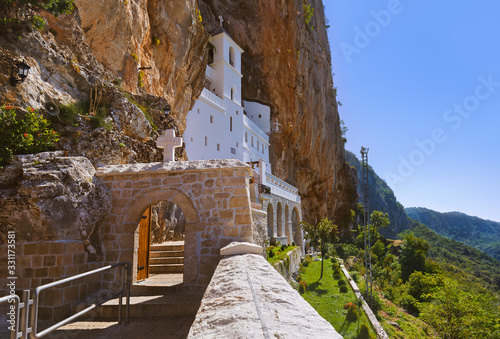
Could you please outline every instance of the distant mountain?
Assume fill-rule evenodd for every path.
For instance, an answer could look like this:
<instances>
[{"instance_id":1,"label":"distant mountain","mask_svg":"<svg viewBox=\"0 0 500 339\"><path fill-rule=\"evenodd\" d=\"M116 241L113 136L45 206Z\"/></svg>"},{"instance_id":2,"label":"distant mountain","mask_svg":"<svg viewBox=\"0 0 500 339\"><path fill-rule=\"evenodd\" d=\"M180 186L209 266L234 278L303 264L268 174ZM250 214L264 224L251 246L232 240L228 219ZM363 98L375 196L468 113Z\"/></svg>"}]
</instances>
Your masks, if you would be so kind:
<instances>
[{"instance_id":1,"label":"distant mountain","mask_svg":"<svg viewBox=\"0 0 500 339\"><path fill-rule=\"evenodd\" d=\"M442 213L424 208L405 208L406 214L411 218L420 222L441 235L468 245L486 253L495 259L500 260L500 223L489 220L482 219L457 212Z\"/></svg>"},{"instance_id":2,"label":"distant mountain","mask_svg":"<svg viewBox=\"0 0 500 339\"><path fill-rule=\"evenodd\" d=\"M397 200L391 188L375 173L373 169L369 166L368 184L369 204L370 213L375 210L381 211L389 214L390 222L390 226L386 229L382 229L380 233L388 238L396 238L399 233L409 228L410 226L410 220L406 214L403 206ZM346 161L352 166L356 168L359 182L358 186L359 202L363 203L362 167L360 161L352 152L346 151Z\"/></svg>"}]
</instances>

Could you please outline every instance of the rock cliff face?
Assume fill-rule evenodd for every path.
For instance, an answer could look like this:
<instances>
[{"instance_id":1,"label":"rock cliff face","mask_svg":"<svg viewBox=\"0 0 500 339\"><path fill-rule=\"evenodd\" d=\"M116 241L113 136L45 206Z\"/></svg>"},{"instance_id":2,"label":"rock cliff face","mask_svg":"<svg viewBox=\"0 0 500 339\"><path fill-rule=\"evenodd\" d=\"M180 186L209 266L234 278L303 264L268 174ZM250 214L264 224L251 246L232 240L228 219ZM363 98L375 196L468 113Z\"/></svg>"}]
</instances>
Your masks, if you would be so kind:
<instances>
[{"instance_id":1,"label":"rock cliff face","mask_svg":"<svg viewBox=\"0 0 500 339\"><path fill-rule=\"evenodd\" d=\"M330 60L330 51L327 35L322 1L282 0L260 0L242 1L220 0L199 0L204 25L209 32L218 25L218 16L222 14L224 28L245 51L242 56L242 94L244 99L262 102L271 106L272 121L278 120L281 125L279 133L272 133L270 140L272 146L271 163L276 174L298 187L301 193L305 219L314 222L316 218L328 216L340 224L344 223L350 204L355 198L352 193L355 178L349 166L345 165L342 139L339 124L336 96L333 85ZM315 11L310 23L306 23L303 3L309 3Z\"/></svg>"},{"instance_id":2,"label":"rock cliff face","mask_svg":"<svg viewBox=\"0 0 500 339\"><path fill-rule=\"evenodd\" d=\"M101 224L108 217L111 207L111 198L109 192L99 178L95 177L95 169L87 158L79 157L64 157L62 152L46 152L33 155L18 156L0 175L0 241L6 243L7 230L16 228L16 241L21 242L25 241L60 240L82 240L91 260L97 260L101 258Z\"/></svg>"},{"instance_id":3,"label":"rock cliff face","mask_svg":"<svg viewBox=\"0 0 500 339\"><path fill-rule=\"evenodd\" d=\"M94 166L113 164L158 161L162 154L155 146L155 139L165 128L174 128L181 136L185 128L186 114L202 90L207 59L207 44L210 31L218 25L218 16L223 15L225 29L243 49L243 98L271 105L272 120L281 123L280 132L271 134L271 161L276 174L298 187L301 193L305 218L313 223L320 217L328 216L340 224L347 222L351 203L355 200L354 173L345 163L336 99L330 66L330 57L322 0L250 0L246 1L202 0L161 1L157 0L115 0L103 1L75 0L76 8L73 14L56 17L40 12L47 24L41 32L25 26L10 28L0 32L0 103L22 108L29 106L42 111L45 103L51 101L59 105L89 100L90 89L98 90L101 96L100 106L107 114L105 127L92 127L87 116L79 116L69 124L60 125L55 129L62 134L57 148L65 150L69 156L86 156ZM33 68L27 81L15 88L9 86L10 67L19 59L24 59ZM303 2L315 9L310 21L306 20ZM177 157L184 159L181 150Z\"/></svg>"},{"instance_id":4,"label":"rock cliff face","mask_svg":"<svg viewBox=\"0 0 500 339\"><path fill-rule=\"evenodd\" d=\"M206 59L205 50L208 34L196 17L197 4L195 0L170 1L150 0L132 0L128 1L118 0L97 1L89 0L75 0L85 36L95 58L113 74L123 80L122 86L125 90L138 93L146 93L166 98L172 107L171 113L177 120L181 133L185 130L185 116L192 105L193 99L201 93L205 73ZM141 71L143 75L143 86L139 85L139 75Z\"/></svg>"}]
</instances>

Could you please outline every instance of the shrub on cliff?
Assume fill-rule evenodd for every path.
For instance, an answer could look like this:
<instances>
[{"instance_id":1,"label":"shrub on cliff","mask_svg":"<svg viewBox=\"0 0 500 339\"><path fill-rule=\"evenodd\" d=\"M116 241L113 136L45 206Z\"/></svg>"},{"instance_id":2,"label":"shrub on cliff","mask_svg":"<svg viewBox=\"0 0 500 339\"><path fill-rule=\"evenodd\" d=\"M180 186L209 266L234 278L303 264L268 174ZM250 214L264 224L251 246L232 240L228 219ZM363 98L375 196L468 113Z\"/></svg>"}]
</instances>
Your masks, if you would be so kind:
<instances>
[{"instance_id":1,"label":"shrub on cliff","mask_svg":"<svg viewBox=\"0 0 500 339\"><path fill-rule=\"evenodd\" d=\"M14 155L36 153L52 149L58 140L59 135L50 127L50 123L30 107L24 114L17 115L15 109L10 106L2 106L0 109L0 167L2 167L11 161Z\"/></svg>"},{"instance_id":2,"label":"shrub on cliff","mask_svg":"<svg viewBox=\"0 0 500 339\"><path fill-rule=\"evenodd\" d=\"M0 23L6 24L24 19L30 20L34 16L34 12L46 11L56 16L56 17L60 14L68 14L72 13L75 7L73 0L0 0Z\"/></svg>"}]
</instances>

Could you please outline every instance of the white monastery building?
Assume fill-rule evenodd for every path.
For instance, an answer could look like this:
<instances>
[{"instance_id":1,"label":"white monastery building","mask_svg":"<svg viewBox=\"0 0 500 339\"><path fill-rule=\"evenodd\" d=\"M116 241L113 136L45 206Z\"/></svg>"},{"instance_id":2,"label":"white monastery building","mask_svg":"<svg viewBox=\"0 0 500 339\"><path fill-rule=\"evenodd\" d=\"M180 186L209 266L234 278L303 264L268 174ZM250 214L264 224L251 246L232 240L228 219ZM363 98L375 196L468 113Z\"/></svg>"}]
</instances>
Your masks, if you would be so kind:
<instances>
[{"instance_id":1,"label":"white monastery building","mask_svg":"<svg viewBox=\"0 0 500 339\"><path fill-rule=\"evenodd\" d=\"M244 51L236 43L225 31L222 27L218 27L212 33L208 65L206 69L205 85L200 96L187 116L186 129L183 136L186 152L189 160L201 160L234 158L249 163L253 163L253 169L258 162L258 169L254 171L260 190L259 198L268 211L269 236L283 242L288 234L288 243L291 243L293 230L287 228L292 226L292 208L295 207L296 219L300 220L300 197L296 188L272 174L271 167L269 163L269 136L271 132L270 107L256 102L242 101L241 96L241 55ZM273 195L277 200L284 199L290 202L289 215L284 211L280 211L282 203L277 206L277 210L274 214L271 202ZM278 225L269 224L273 219L277 220ZM279 213L285 214L281 219Z\"/></svg>"}]
</instances>

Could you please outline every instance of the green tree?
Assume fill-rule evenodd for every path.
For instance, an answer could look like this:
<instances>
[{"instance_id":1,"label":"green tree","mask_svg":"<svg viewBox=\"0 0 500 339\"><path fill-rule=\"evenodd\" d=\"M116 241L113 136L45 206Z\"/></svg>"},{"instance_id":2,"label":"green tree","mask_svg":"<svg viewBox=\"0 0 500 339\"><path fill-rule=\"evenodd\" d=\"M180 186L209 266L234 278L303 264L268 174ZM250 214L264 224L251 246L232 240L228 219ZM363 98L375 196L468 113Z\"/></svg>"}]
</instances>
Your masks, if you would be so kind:
<instances>
[{"instance_id":1,"label":"green tree","mask_svg":"<svg viewBox=\"0 0 500 339\"><path fill-rule=\"evenodd\" d=\"M324 261L324 257L327 251L327 242L335 242L339 240L337 236L338 230L337 225L334 224L327 218L321 220L318 224L312 225L303 220L300 224L305 233L305 237L310 240L311 247L320 248L322 260L321 267L321 275L318 281L322 279L323 275Z\"/></svg>"},{"instance_id":2,"label":"green tree","mask_svg":"<svg viewBox=\"0 0 500 339\"><path fill-rule=\"evenodd\" d=\"M411 233L406 235L402 244L401 245L401 254L400 258L401 270L401 278L404 282L408 281L411 274L415 271L425 272L426 255L429 249L428 243L424 240L417 237Z\"/></svg>"},{"instance_id":3,"label":"green tree","mask_svg":"<svg viewBox=\"0 0 500 339\"><path fill-rule=\"evenodd\" d=\"M371 238L374 242L375 241L380 237L379 230L382 228L389 226L390 224L388 213L384 213L379 211L373 211L370 217L371 225Z\"/></svg>"},{"instance_id":4,"label":"green tree","mask_svg":"<svg viewBox=\"0 0 500 339\"><path fill-rule=\"evenodd\" d=\"M466 292L457 287L455 283L446 282L443 288L433 295L434 301L430 303L420 303L420 318L432 326L442 338L447 339L470 338L500 338L500 329L498 308L492 300L484 295Z\"/></svg>"},{"instance_id":5,"label":"green tree","mask_svg":"<svg viewBox=\"0 0 500 339\"><path fill-rule=\"evenodd\" d=\"M21 18L32 19L34 12L42 11L46 11L56 16L60 14L69 14L73 12L75 6L73 0L0 0L0 22L8 23L13 20L17 20Z\"/></svg>"}]
</instances>

